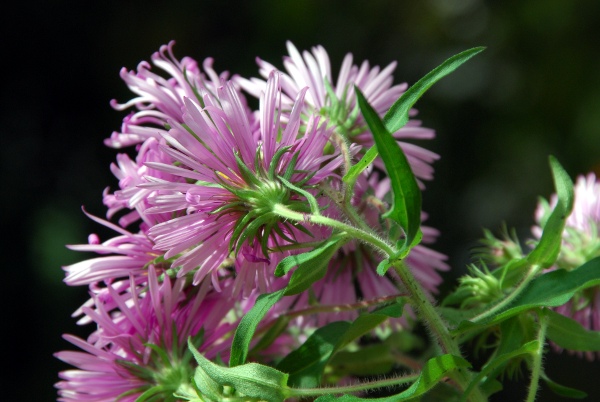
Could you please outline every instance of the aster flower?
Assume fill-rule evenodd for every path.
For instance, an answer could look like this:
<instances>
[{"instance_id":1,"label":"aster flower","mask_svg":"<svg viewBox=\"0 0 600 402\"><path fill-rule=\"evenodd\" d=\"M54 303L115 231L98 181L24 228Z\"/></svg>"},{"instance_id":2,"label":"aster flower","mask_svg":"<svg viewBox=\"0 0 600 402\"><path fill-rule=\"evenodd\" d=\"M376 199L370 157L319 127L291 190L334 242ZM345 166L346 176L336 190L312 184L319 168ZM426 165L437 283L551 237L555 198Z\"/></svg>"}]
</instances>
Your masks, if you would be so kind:
<instances>
[{"instance_id":1,"label":"aster flower","mask_svg":"<svg viewBox=\"0 0 600 402\"><path fill-rule=\"evenodd\" d=\"M330 125L351 142L366 147L374 146L374 141L358 108L354 89L354 85L359 88L373 108L382 116L407 88L407 84L393 85L393 72L396 66L395 61L382 69L378 66L371 67L368 61L364 61L360 66L353 65L353 57L350 53L345 56L335 84L332 76L330 59L325 49L321 46L314 47L311 52L305 51L301 54L289 40L287 46L289 56L285 57L283 62L286 73L282 75L283 103L285 108L289 109L295 94L303 87L309 87L304 102L304 112L308 114L316 113L326 117ZM403 141L409 139L432 139L435 131L422 127L419 121L410 119L405 127L392 134L398 139L416 177L423 180L431 180L433 176L432 163L440 157L436 154L416 145ZM254 96L258 96L265 85L264 80L257 78L247 79L240 77L233 78L242 88ZM260 74L264 77L277 68L264 60L257 58ZM377 167L383 168L381 161L376 160ZM410 113L414 116L417 112L413 109Z\"/></svg>"},{"instance_id":2,"label":"aster flower","mask_svg":"<svg viewBox=\"0 0 600 402\"><path fill-rule=\"evenodd\" d=\"M220 85L221 80L230 78L228 72L217 74L213 67L213 58L205 59L202 66L204 70L204 75L195 60L188 57L179 60L174 56L173 49L176 41L172 41L167 45L161 46L159 52L154 53L151 58L153 65L166 73L167 78L150 70L152 66L148 61L142 61L138 66L136 71L129 71L124 67L119 74L130 90L138 96L120 105L116 100L111 101L111 105L117 110L124 110L134 107L138 110L133 112L125 118L122 125L121 132L114 132L109 139L104 140L106 145L115 148L120 148L141 143L150 138L160 138L162 133L166 132L165 125L168 120L182 122L182 111L185 97L195 97L197 92L200 88L212 92Z\"/></svg>"},{"instance_id":3,"label":"aster flower","mask_svg":"<svg viewBox=\"0 0 600 402\"><path fill-rule=\"evenodd\" d=\"M231 316L236 301L225 292L206 292L206 288L186 286L185 279L181 278L172 282L168 276L160 283L155 268L149 267L147 284L138 285L132 280L129 288L123 291L107 287L112 303L107 303L93 295L94 308L83 307L84 312L99 328L86 340L66 334L64 338L83 351L60 351L54 356L77 368L60 372L61 381L56 384L61 401L134 401L140 398L155 398L152 400L175 401L172 393L181 387L191 387L190 380L194 373L195 363L187 347L188 337L208 359L214 359L218 354L222 357L226 355L229 344L227 337L235 327L236 318Z\"/></svg>"},{"instance_id":4,"label":"aster flower","mask_svg":"<svg viewBox=\"0 0 600 402\"><path fill-rule=\"evenodd\" d=\"M164 181L177 182L184 182L183 178L153 169L146 163L153 162L168 164L174 163L172 158L162 151L159 144L165 144L164 139L147 138L139 147L135 160L131 159L127 154L117 154L117 163L111 164L111 170L119 182L119 189L112 194L108 188L104 191L103 198L104 204L108 207L107 218L110 219L124 211L126 212L119 218L119 225L126 227L142 219L142 227L144 231L158 223L171 219L171 214L147 214L146 210L150 207L148 199L157 193L153 190L144 188L139 185L148 183L147 175Z\"/></svg>"},{"instance_id":5,"label":"aster flower","mask_svg":"<svg viewBox=\"0 0 600 402\"><path fill-rule=\"evenodd\" d=\"M184 182L174 182L148 176L149 183L140 187L159 191L158 195L149 200L154 205L147 213L175 213L177 217L149 228L148 234L155 243L155 248L165 252L165 259L176 258L172 266L177 267L179 276L194 271L194 283L199 283L208 275L218 269L233 266L240 277L247 281L254 277L264 282L264 268L279 258L270 251L282 244L296 243L314 236L318 238L323 230L297 223L283 221L272 209L277 203L297 212L310 212L305 195L322 182L336 177L335 171L342 161L337 153L324 154L331 132L318 116L311 116L305 125L301 120L300 110L306 89L299 92L289 118L283 123L281 119L281 91L278 73L273 72L269 77L266 89L260 101L259 129L252 129L252 114L241 100L233 83L225 82L212 93L201 91L198 98L185 98L183 123L169 120L168 124L172 127L164 137L170 146L161 149L174 160L176 164L146 163L151 168L186 179ZM247 274L246 269L257 274Z\"/></svg>"},{"instance_id":6,"label":"aster flower","mask_svg":"<svg viewBox=\"0 0 600 402\"><path fill-rule=\"evenodd\" d=\"M560 269L573 270L588 261L600 255L600 185L594 173L590 173L586 176L578 176L574 188L574 205L571 215L567 218L563 234L561 250L555 265L548 269ZM585 328L596 331L600 331L600 286L596 286L579 291L570 301L563 305L555 308L556 311L579 322ZM539 203L535 213L537 225L532 228L532 232L537 239L541 238L542 228L557 200L557 196L553 195L549 202L543 199ZM595 358L596 354L592 352L586 352L585 356L591 360ZM579 351L577 355L583 355Z\"/></svg>"},{"instance_id":7,"label":"aster flower","mask_svg":"<svg viewBox=\"0 0 600 402\"><path fill-rule=\"evenodd\" d=\"M162 272L164 267L159 261L161 256L153 248L154 244L146 235L132 233L114 224L91 215L84 211L89 218L121 234L101 244L97 235L93 234L89 236L89 244L73 245L66 246L71 250L96 253L104 256L81 261L63 268L66 273L65 283L71 286L88 285L98 282L110 282L132 276L136 278L141 277L141 281L145 281L148 267L152 266Z\"/></svg>"}]
</instances>

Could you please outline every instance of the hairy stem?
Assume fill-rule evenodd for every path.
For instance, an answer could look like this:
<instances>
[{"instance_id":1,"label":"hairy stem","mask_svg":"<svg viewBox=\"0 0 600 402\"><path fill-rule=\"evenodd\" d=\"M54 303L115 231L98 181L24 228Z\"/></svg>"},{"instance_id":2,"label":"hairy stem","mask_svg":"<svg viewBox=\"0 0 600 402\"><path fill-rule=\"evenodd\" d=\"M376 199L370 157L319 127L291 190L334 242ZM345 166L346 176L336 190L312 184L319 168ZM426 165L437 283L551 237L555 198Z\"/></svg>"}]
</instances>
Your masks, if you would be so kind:
<instances>
[{"instance_id":1,"label":"hairy stem","mask_svg":"<svg viewBox=\"0 0 600 402\"><path fill-rule=\"evenodd\" d=\"M379 251L384 253L387 255L393 255L394 248L386 242L373 234L334 219L329 218L321 215L300 213L289 209L280 203L273 206L273 212L283 218L301 222L313 223L319 225L327 226L346 233L356 239L364 242L372 246Z\"/></svg>"},{"instance_id":2,"label":"hairy stem","mask_svg":"<svg viewBox=\"0 0 600 402\"><path fill-rule=\"evenodd\" d=\"M311 388L290 388L290 396L304 397L333 394L353 393L387 387L406 384L416 381L420 374L412 374L403 376L389 378L368 382L360 383L352 385L337 387Z\"/></svg>"},{"instance_id":3,"label":"hairy stem","mask_svg":"<svg viewBox=\"0 0 600 402\"><path fill-rule=\"evenodd\" d=\"M403 261L398 260L392 261L392 265L400 277L402 282L412 297L410 299L416 310L417 315L427 324L434 340L439 346L442 352L462 357L460 349L456 341L451 335L448 327L429 299L421 286ZM467 389L473 378L470 372L461 368L456 371L451 377L464 392ZM486 401L487 399L476 386L472 394L472 401Z\"/></svg>"},{"instance_id":4,"label":"hairy stem","mask_svg":"<svg viewBox=\"0 0 600 402\"><path fill-rule=\"evenodd\" d=\"M539 345L538 350L534 353L532 355L533 360L532 365L531 380L526 401L527 402L535 402L536 397L539 386L539 382L542 371L542 360L544 352L544 348L547 328L548 324L548 317L542 310L540 315L538 314L540 326L538 333L538 337Z\"/></svg>"}]
</instances>

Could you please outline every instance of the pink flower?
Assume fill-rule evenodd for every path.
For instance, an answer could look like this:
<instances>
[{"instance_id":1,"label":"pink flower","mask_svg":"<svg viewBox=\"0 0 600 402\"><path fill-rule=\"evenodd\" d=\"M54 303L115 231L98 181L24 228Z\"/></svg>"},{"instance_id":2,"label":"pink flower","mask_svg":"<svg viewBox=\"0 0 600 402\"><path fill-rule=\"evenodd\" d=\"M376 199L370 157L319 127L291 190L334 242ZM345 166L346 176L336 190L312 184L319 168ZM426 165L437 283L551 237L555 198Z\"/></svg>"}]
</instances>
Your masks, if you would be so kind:
<instances>
[{"instance_id":1,"label":"pink flower","mask_svg":"<svg viewBox=\"0 0 600 402\"><path fill-rule=\"evenodd\" d=\"M151 168L147 163L162 163L169 164L173 163L173 159L161 150L160 145L165 143L163 139L148 138L138 148L138 152L135 161L126 154L117 154L117 164L111 164L111 170L119 182L119 190L110 193L108 187L104 192L104 204L108 207L107 218L111 219L125 210L125 214L119 218L119 223L122 227L126 227L141 219L144 231L158 223L165 222L171 218L171 214L147 214L146 210L150 207L148 199L157 195L155 190L144 188L140 185L149 182L148 176L165 181L176 182L183 182L183 178Z\"/></svg>"},{"instance_id":2,"label":"pink flower","mask_svg":"<svg viewBox=\"0 0 600 402\"><path fill-rule=\"evenodd\" d=\"M330 59L325 49L321 46L314 47L311 52L305 51L301 54L291 42L287 42L288 56L284 58L284 66L287 73L282 75L282 87L284 94L282 101L285 109L289 109L296 93L302 88L309 87L304 100L304 112L308 114L316 113L325 116L331 125L351 142L370 148L374 141L358 108L354 91L354 86L358 87L375 110L382 116L407 88L407 84L393 85L393 72L397 63L393 62L381 70L379 66L371 67L366 60L359 66L353 64L353 56L349 52L344 59L335 84L331 71ZM407 125L393 134L398 141L405 154L417 179L429 180L433 179L433 169L431 165L440 156L416 145L403 141L407 139L430 139L434 137L434 131L420 126L420 121L410 119ZM265 85L264 80L258 78L246 79L239 77L233 77L242 88L254 96L259 96ZM262 77L267 77L276 67L265 61L257 59ZM383 169L383 164L378 160L375 165ZM416 110L412 110L412 115L416 115Z\"/></svg>"},{"instance_id":3,"label":"pink flower","mask_svg":"<svg viewBox=\"0 0 600 402\"><path fill-rule=\"evenodd\" d=\"M168 131L165 127L168 120L182 122L182 109L184 105L184 97L195 98L198 90L203 89L213 93L222 80L230 77L227 72L218 75L213 68L213 59L209 58L205 59L203 66L206 76L201 71L196 61L191 58L186 57L179 61L174 57L173 48L176 42L172 41L167 45L161 46L160 51L152 54L152 63L167 74L166 78L156 73L151 71L151 64L145 61L141 62L138 66L137 71L129 71L123 68L120 74L127 86L138 96L120 105L115 99L111 103L116 110L125 110L133 106L138 110L132 113L125 118L120 132L114 132L110 138L105 141L106 145L115 148L120 148L141 143L150 138L160 139L161 133Z\"/></svg>"},{"instance_id":4,"label":"pink flower","mask_svg":"<svg viewBox=\"0 0 600 402\"><path fill-rule=\"evenodd\" d=\"M115 280L130 277L141 277L145 280L147 273L147 267L153 266L162 271L161 264L156 262L161 255L153 249L154 243L144 234L135 234L127 231L116 225L86 213L91 219L121 234L101 244L96 235L90 235L90 244L67 246L72 250L87 252L93 252L104 256L81 261L63 268L67 274L64 281L71 286L87 285L103 281L109 283Z\"/></svg>"},{"instance_id":5,"label":"pink flower","mask_svg":"<svg viewBox=\"0 0 600 402\"><path fill-rule=\"evenodd\" d=\"M301 187L310 193L320 183L337 177L335 171L342 162L337 153L324 154L331 132L318 117L311 116L305 124L301 119L300 110L306 90L299 92L289 117L284 123L281 118L281 92L279 74L273 72L270 76L264 93L261 99L257 125L253 124L254 116L243 103L234 85L224 81L214 94L202 90L200 99L185 98L183 124L169 119L170 130L164 137L170 146L160 148L177 163L145 163L151 168L184 179L175 182L148 176L149 183L140 187L157 191L157 195L149 200L154 205L147 213L175 213L175 218L151 227L148 232L157 250L165 251L165 259L176 258L172 265L181 276L193 271L195 285L215 270L233 266L241 279L268 282L262 277L265 266L275 263L281 257L270 252L281 245L299 242L312 236L319 238L322 229L283 220L273 212L273 205L280 204L298 212L309 212L307 200L295 187ZM243 270L250 270L256 274L249 274Z\"/></svg>"},{"instance_id":6,"label":"pink flower","mask_svg":"<svg viewBox=\"0 0 600 402\"><path fill-rule=\"evenodd\" d=\"M61 401L134 401L142 395L151 396L159 400L173 400L173 393L181 386L191 386L190 381L194 373L195 363L187 347L188 336L206 358L213 359L218 354L226 357L231 331L235 329L237 318L230 314L236 301L227 293L207 292L207 287L188 287L184 277L172 282L167 275L161 283L154 268L149 267L147 284L138 285L132 281L129 288L120 290L109 286L110 304L93 295L93 308L86 306L82 310L99 328L86 340L66 334L64 338L83 351L60 351L54 356L76 368L60 372L61 381L56 384Z\"/></svg>"},{"instance_id":7,"label":"pink flower","mask_svg":"<svg viewBox=\"0 0 600 402\"><path fill-rule=\"evenodd\" d=\"M600 255L600 185L594 173L590 173L586 177L582 176L578 177L574 187L575 200L572 213L567 219L563 235L561 250L555 265L549 269L561 269L572 270L577 268L586 262ZM596 331L600 331L600 286L595 286L576 293L570 301L563 305L555 308L556 311L579 322L585 328ZM542 228L558 198L554 194L549 203L543 199L539 204L534 215L538 226L532 227L532 232L536 238L540 239ZM590 360L600 355L592 352L576 352L579 356L584 355Z\"/></svg>"}]
</instances>

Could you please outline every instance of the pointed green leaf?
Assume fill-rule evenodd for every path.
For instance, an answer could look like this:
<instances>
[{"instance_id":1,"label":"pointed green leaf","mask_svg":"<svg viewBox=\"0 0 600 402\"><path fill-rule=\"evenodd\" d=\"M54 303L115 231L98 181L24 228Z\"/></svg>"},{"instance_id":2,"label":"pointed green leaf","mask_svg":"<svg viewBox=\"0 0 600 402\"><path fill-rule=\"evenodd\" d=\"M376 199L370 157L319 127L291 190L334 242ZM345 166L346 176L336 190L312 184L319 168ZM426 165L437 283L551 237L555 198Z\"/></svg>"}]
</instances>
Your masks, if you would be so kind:
<instances>
[{"instance_id":1,"label":"pointed green leaf","mask_svg":"<svg viewBox=\"0 0 600 402\"><path fill-rule=\"evenodd\" d=\"M550 267L556 260L560 251L565 223L572 210L574 201L573 184L568 174L554 157L549 158L556 190L558 202L544 226L542 236L539 242L535 248L527 257L527 261L532 265L538 265L544 268Z\"/></svg>"},{"instance_id":2,"label":"pointed green leaf","mask_svg":"<svg viewBox=\"0 0 600 402\"><path fill-rule=\"evenodd\" d=\"M290 386L298 388L314 388L320 386L321 378L325 366L336 350L338 344L351 324L345 321L336 321L317 329L300 347L289 354L277 365L277 369L290 374L289 380Z\"/></svg>"},{"instance_id":3,"label":"pointed green leaf","mask_svg":"<svg viewBox=\"0 0 600 402\"><path fill-rule=\"evenodd\" d=\"M405 125L408 120L409 111L419 98L434 84L442 78L451 73L468 60L479 53L483 51L486 47L476 47L462 52L449 58L418 81L412 86L393 104L384 117L384 122L386 127L389 132L394 133Z\"/></svg>"},{"instance_id":4,"label":"pointed green leaf","mask_svg":"<svg viewBox=\"0 0 600 402\"><path fill-rule=\"evenodd\" d=\"M550 320L547 331L547 337L559 346L566 349L574 351L600 351L600 331L592 331L585 328L578 322L561 314L555 312L551 310L546 311Z\"/></svg>"},{"instance_id":5,"label":"pointed green leaf","mask_svg":"<svg viewBox=\"0 0 600 402\"><path fill-rule=\"evenodd\" d=\"M531 354L537 351L539 347L539 341L535 340L525 344L521 347L514 351L497 356L486 364L481 371L477 374L463 394L460 402L465 402L472 391L488 374L498 367L509 361L509 360L524 354Z\"/></svg>"},{"instance_id":6,"label":"pointed green leaf","mask_svg":"<svg viewBox=\"0 0 600 402\"><path fill-rule=\"evenodd\" d=\"M551 390L556 394L564 397L576 399L583 399L589 396L585 392L559 384L550 379L545 373L541 373L541 377L546 383Z\"/></svg>"},{"instance_id":7,"label":"pointed green leaf","mask_svg":"<svg viewBox=\"0 0 600 402\"><path fill-rule=\"evenodd\" d=\"M421 221L421 193L419 187L404 153L393 136L388 131L374 109L369 104L359 89L355 88L358 104L365 119L373 135L379 153L386 167L388 176L390 177L393 196L393 203L388 211L383 216L391 219L398 223L405 232L405 246L411 245L419 230Z\"/></svg>"},{"instance_id":8,"label":"pointed green leaf","mask_svg":"<svg viewBox=\"0 0 600 402\"><path fill-rule=\"evenodd\" d=\"M309 288L312 284L321 279L325 276L330 261L334 255L344 242L342 238L337 237L330 239L314 250L298 255L289 256L285 258L278 265L276 269L276 276L280 273L286 273L295 265L298 267L292 275L285 291L286 296L297 294L302 292Z\"/></svg>"},{"instance_id":9,"label":"pointed green leaf","mask_svg":"<svg viewBox=\"0 0 600 402\"><path fill-rule=\"evenodd\" d=\"M274 304L275 304L283 297L286 288L273 293L263 294L258 297L255 304L252 308L241 320L235 332L231 348L230 367L238 366L245 363L248 353L248 349L257 327L260 322Z\"/></svg>"}]
</instances>

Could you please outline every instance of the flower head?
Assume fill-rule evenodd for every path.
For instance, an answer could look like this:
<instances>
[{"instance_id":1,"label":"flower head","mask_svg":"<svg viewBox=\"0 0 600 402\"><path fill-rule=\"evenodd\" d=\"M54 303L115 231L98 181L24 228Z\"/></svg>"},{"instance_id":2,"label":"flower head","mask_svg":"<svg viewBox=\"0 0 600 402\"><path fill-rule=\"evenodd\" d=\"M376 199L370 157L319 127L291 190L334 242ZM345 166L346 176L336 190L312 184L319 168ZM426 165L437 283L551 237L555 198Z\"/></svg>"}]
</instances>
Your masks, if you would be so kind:
<instances>
[{"instance_id":1,"label":"flower head","mask_svg":"<svg viewBox=\"0 0 600 402\"><path fill-rule=\"evenodd\" d=\"M371 67L368 61L363 61L360 66L354 65L352 54L347 54L344 59L335 84L332 76L330 59L325 49L321 46L314 47L311 52L305 51L301 54L291 42L287 42L288 55L283 62L286 73L282 74L282 87L284 94L282 101L284 108L289 110L295 95L301 88L308 87L303 106L306 114L318 114L327 118L328 123L349 141L364 147L372 147L374 141L358 108L354 87L358 87L375 110L382 116L407 88L407 84L393 85L393 72L396 66L395 61L382 69L378 66ZM408 124L393 134L406 155L413 171L418 179L429 180L433 177L432 163L439 158L437 154L402 140L409 139L430 139L434 137L433 130L421 127L418 120L409 120ZM258 96L266 84L259 78L246 79L241 77L234 77L235 81L250 94ZM261 75L266 78L276 67L262 59L257 59ZM383 164L377 162L379 167L383 169ZM416 114L416 110L412 110L412 115Z\"/></svg>"},{"instance_id":2,"label":"flower head","mask_svg":"<svg viewBox=\"0 0 600 402\"><path fill-rule=\"evenodd\" d=\"M341 162L337 154L325 154L331 132L318 116L313 116L305 123L301 121L300 109L306 90L300 91L288 120L281 119L281 92L279 74L273 72L269 78L265 92L261 98L258 124L253 124L254 116L240 99L238 92L231 82L223 82L214 95L204 90L196 99L186 98L182 123L169 120L170 130L164 136L170 146L161 147L172 159L174 164L146 163L149 167L185 179L174 182L152 177L141 187L157 191L157 195L150 200L154 206L147 213L174 213L177 217L154 226L147 231L158 249L165 251L165 258L177 257L173 264L182 276L194 270L194 282L198 283L211 272L229 265L239 270L254 264L268 264L271 260L271 251L282 244L296 242L308 236L317 236L321 229L307 229L307 225L283 220L274 210L278 204L297 212L310 212L307 199L314 199L315 189L320 182L336 177L335 171ZM236 257L242 253L247 264L240 264Z\"/></svg>"},{"instance_id":3,"label":"flower head","mask_svg":"<svg viewBox=\"0 0 600 402\"><path fill-rule=\"evenodd\" d=\"M209 360L218 354L225 355L229 344L226 337L235 327L235 317L230 320L235 300L224 293L208 292L206 287L187 287L183 278L171 282L167 275L161 283L153 266L148 272L148 282L142 285L130 283L130 287L123 289L107 287L110 301L93 296L93 308L85 305L82 310L90 320L98 324L98 329L86 340L66 334L64 338L83 351L60 351L54 356L77 368L60 372L61 381L56 384L61 401L135 401L142 397L174 402L173 393L183 386L191 386L190 380L194 373L195 363L187 346L188 337Z\"/></svg>"}]
</instances>

